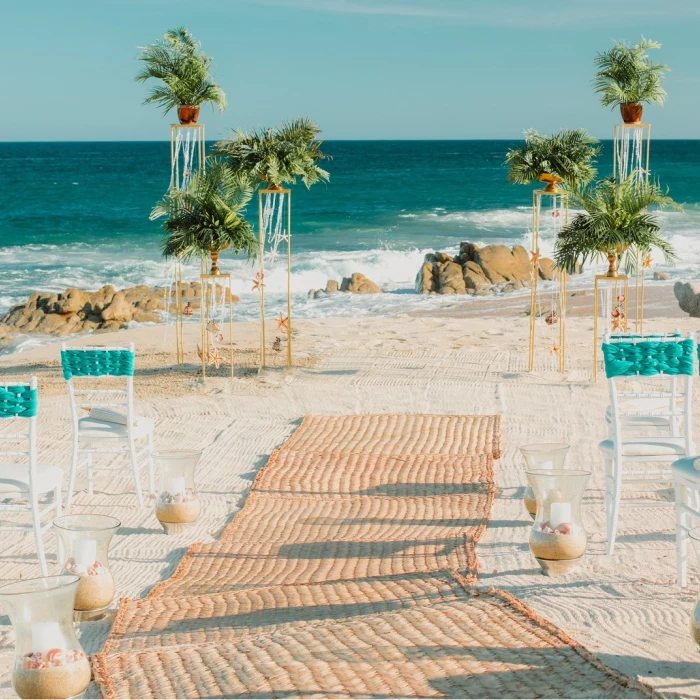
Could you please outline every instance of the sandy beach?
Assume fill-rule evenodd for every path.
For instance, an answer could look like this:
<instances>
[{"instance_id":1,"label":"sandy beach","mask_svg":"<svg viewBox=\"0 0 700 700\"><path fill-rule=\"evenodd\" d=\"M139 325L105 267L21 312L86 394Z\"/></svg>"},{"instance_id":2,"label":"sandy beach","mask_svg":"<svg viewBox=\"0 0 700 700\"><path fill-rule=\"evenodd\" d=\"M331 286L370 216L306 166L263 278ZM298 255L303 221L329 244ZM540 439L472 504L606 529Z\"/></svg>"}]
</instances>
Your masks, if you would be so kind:
<instances>
[{"instance_id":1,"label":"sandy beach","mask_svg":"<svg viewBox=\"0 0 700 700\"><path fill-rule=\"evenodd\" d=\"M202 517L190 532L165 536L154 514L152 497L143 509L138 509L129 470L98 472L94 497L89 498L82 479L72 512L105 513L123 521L111 547L111 563L118 597L141 597L171 574L190 543L213 541L238 510L258 469L308 413L450 413L502 415L503 454L495 464L496 496L487 532L477 546L481 585L509 591L620 672L644 681L668 696L700 696L697 668L698 653L690 637L689 621L698 586L696 561L691 555L689 588L682 590L675 583L674 521L671 490L657 491L659 507L622 509L615 555L606 557L603 503L603 467L596 444L605 437L606 382L591 382L592 320L588 307L592 294L577 292L568 325L568 372L555 373L546 335L540 341L536 371L527 373L528 319L524 314L527 298L459 302L439 315L415 314L391 318L301 320L295 323L295 368L289 373L274 368L260 375L241 367L231 382L222 368L203 384L199 379L194 351L200 328L195 324L185 326L188 366L173 368L174 335L161 325L79 338L77 344L137 344L137 413L156 419L155 447L203 449L196 482L203 505ZM528 547L530 521L521 502L526 481L518 446L544 440L570 443L569 465L593 471L583 504L589 545L581 573L558 578L544 578ZM68 399L59 364L57 343L0 357L2 381L24 380L37 374L40 388L39 440L40 460L68 469L71 444ZM645 331L695 331L699 323L680 314L670 285L650 286ZM4 537L0 546L0 582L39 575L30 533ZM0 695L9 698L13 635L7 616L0 619ZM254 364L259 325L241 322L235 326L237 356L243 365ZM79 625L86 653L98 652L111 628L109 619ZM55 566L54 537L46 537L51 568ZM695 429L700 436L700 401L695 393Z\"/></svg>"}]
</instances>

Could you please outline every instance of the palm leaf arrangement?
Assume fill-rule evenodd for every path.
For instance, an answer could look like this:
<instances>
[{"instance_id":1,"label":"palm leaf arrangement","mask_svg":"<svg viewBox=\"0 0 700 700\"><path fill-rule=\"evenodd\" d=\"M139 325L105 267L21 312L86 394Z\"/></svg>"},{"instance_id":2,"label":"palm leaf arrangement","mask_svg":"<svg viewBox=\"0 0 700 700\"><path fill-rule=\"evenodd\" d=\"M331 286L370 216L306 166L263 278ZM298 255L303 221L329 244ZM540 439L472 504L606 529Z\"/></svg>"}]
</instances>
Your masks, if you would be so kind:
<instances>
[{"instance_id":1,"label":"palm leaf arrangement","mask_svg":"<svg viewBox=\"0 0 700 700\"><path fill-rule=\"evenodd\" d=\"M214 149L216 155L225 156L233 172L243 173L255 180L265 182L278 187L284 184L294 184L298 176L307 188L316 183L329 180L329 173L318 166L316 162L329 157L321 151L322 142L317 139L319 132L317 124L308 118L300 118L293 121L283 123L280 127L246 132L238 129L231 138L217 143Z\"/></svg>"},{"instance_id":2,"label":"palm leaf arrangement","mask_svg":"<svg viewBox=\"0 0 700 700\"><path fill-rule=\"evenodd\" d=\"M665 208L681 209L657 183L639 182L635 175L619 183L612 179L604 180L595 186L579 188L571 194L573 202L583 208L559 234L556 244L555 260L559 269L573 270L578 262L583 265L588 261L607 259L609 263L608 276L615 276L624 256L627 270L635 270L639 255L646 256L654 249L658 249L668 263L676 259L674 247L661 236L657 210Z\"/></svg>"},{"instance_id":3,"label":"palm leaf arrangement","mask_svg":"<svg viewBox=\"0 0 700 700\"><path fill-rule=\"evenodd\" d=\"M635 45L619 42L611 49L597 55L594 62L598 69L593 83L595 92L599 94L603 106L612 107L619 105L642 103L656 103L662 106L667 95L662 86L665 72L669 70L668 66L651 61L647 51L662 47L659 43L642 37L641 43Z\"/></svg>"},{"instance_id":4,"label":"palm leaf arrangement","mask_svg":"<svg viewBox=\"0 0 700 700\"><path fill-rule=\"evenodd\" d=\"M243 252L250 258L255 256L257 249L257 240L252 228L243 216L244 208L253 195L254 188L249 178L243 174L232 172L226 163L211 158L207 163L206 171L199 170L193 174L186 190L172 189L153 209L150 219L165 218L163 228L166 236L161 247L165 257L179 257L184 260L212 257L212 274L218 273L217 261L219 252L230 247L235 254Z\"/></svg>"},{"instance_id":5,"label":"palm leaf arrangement","mask_svg":"<svg viewBox=\"0 0 700 700\"><path fill-rule=\"evenodd\" d=\"M152 89L143 104L157 104L166 112L181 105L196 106L209 102L218 107L219 111L223 111L227 105L225 94L212 78L210 72L212 60L201 50L201 46L184 27L166 31L163 39L142 49L138 59L144 63L143 69L136 75L136 81L144 82L153 78L161 82Z\"/></svg>"},{"instance_id":6,"label":"palm leaf arrangement","mask_svg":"<svg viewBox=\"0 0 700 700\"><path fill-rule=\"evenodd\" d=\"M592 181L597 172L593 164L600 151L598 141L590 136L585 129L580 128L573 130L562 130L550 136L542 135L534 130L526 130L525 135L525 142L524 146L508 150L504 163L509 166L509 182L519 184L528 184L536 180L550 182L563 181L567 186L572 187Z\"/></svg>"}]
</instances>

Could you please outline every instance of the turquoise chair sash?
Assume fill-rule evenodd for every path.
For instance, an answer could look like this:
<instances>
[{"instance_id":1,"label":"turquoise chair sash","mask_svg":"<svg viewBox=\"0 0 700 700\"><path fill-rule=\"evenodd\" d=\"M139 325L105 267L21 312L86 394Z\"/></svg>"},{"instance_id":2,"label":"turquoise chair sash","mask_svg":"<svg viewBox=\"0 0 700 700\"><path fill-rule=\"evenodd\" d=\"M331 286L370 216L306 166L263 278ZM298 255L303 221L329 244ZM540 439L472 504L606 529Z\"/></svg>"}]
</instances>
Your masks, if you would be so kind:
<instances>
[{"instance_id":1,"label":"turquoise chair sash","mask_svg":"<svg viewBox=\"0 0 700 700\"><path fill-rule=\"evenodd\" d=\"M602 349L607 379L622 376L652 376L661 374L673 376L678 375L692 376L694 372L694 366L695 344L693 340L689 339L666 341L650 341L603 343Z\"/></svg>"},{"instance_id":2,"label":"turquoise chair sash","mask_svg":"<svg viewBox=\"0 0 700 700\"><path fill-rule=\"evenodd\" d=\"M75 377L122 376L133 376L134 370L135 353L129 350L117 350L97 349L81 350L72 348L61 351L61 359L64 379L69 380Z\"/></svg>"},{"instance_id":3,"label":"turquoise chair sash","mask_svg":"<svg viewBox=\"0 0 700 700\"><path fill-rule=\"evenodd\" d=\"M19 385L15 386L0 386L0 419L5 418L31 418L36 416L38 411L38 389L33 389L28 385Z\"/></svg>"}]
</instances>

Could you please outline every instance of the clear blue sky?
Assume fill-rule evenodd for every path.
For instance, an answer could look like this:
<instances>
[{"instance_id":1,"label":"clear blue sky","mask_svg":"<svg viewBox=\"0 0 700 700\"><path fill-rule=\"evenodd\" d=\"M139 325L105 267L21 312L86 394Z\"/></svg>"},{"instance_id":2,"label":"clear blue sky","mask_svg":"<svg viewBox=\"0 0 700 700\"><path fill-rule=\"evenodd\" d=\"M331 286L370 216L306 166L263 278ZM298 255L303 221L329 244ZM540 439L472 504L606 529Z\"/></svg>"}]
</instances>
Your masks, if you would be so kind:
<instances>
[{"instance_id":1,"label":"clear blue sky","mask_svg":"<svg viewBox=\"0 0 700 700\"><path fill-rule=\"evenodd\" d=\"M656 57L672 66L666 85L670 98L663 109L651 105L646 113L656 138L700 138L700 0L428 0L0 0L3 34L0 53L3 112L1 140L165 140L172 117L142 103L147 87L134 81L138 48L159 38L166 29L183 25L191 30L215 60L214 73L229 98L229 109L221 116L205 106L202 117L209 138L220 138L231 128L269 125L304 114L319 121L326 139L445 138L517 138L528 126L546 132L565 127L585 127L598 137L609 137L617 115L601 108L590 86L594 53L609 47L614 39L636 40L643 34L664 43Z\"/></svg>"}]
</instances>

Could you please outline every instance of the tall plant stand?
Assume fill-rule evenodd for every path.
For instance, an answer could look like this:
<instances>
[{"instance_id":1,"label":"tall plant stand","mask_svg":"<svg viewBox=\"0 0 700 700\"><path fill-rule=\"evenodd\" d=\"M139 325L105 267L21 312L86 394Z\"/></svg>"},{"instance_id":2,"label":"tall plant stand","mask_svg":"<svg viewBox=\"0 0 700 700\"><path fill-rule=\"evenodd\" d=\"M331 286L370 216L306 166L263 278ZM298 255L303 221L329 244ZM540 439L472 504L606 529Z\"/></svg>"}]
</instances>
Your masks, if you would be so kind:
<instances>
[{"instance_id":1,"label":"tall plant stand","mask_svg":"<svg viewBox=\"0 0 700 700\"><path fill-rule=\"evenodd\" d=\"M609 276L604 274L595 276L594 289L594 309L593 352L593 381L597 381L598 361L598 347L603 335L607 332L627 333L628 329L628 304L629 280L626 275ZM599 320L602 312L602 322Z\"/></svg>"},{"instance_id":2,"label":"tall plant stand","mask_svg":"<svg viewBox=\"0 0 700 700\"><path fill-rule=\"evenodd\" d=\"M613 175L618 182L633 176L636 183L648 183L650 174L650 153L651 125L647 123L629 124L623 123L614 125L613 136ZM635 274L635 332L643 333L644 307L644 271L641 256L637 254Z\"/></svg>"},{"instance_id":3,"label":"tall plant stand","mask_svg":"<svg viewBox=\"0 0 700 700\"><path fill-rule=\"evenodd\" d=\"M206 379L207 367L212 364L217 368L228 360L230 367L230 379L234 378L233 306L233 297L231 289L231 275L227 273L212 274L205 273L200 275L201 289L200 321L201 345L198 349L202 364L202 378ZM228 347L225 342L221 329L228 325Z\"/></svg>"},{"instance_id":4,"label":"tall plant stand","mask_svg":"<svg viewBox=\"0 0 700 700\"><path fill-rule=\"evenodd\" d=\"M286 316L281 312L277 320L277 331L286 331L287 342L286 355L286 366L288 370L292 368L292 327L291 290L291 190L280 186L273 185L259 191L259 269L253 287L259 291L261 328L260 351L260 370L264 369L267 363L266 348L265 285L265 251L267 242L269 249L268 257L271 263L275 262L279 254L279 246L284 244L286 255L287 275Z\"/></svg>"},{"instance_id":5,"label":"tall plant stand","mask_svg":"<svg viewBox=\"0 0 700 700\"><path fill-rule=\"evenodd\" d=\"M528 366L529 371L533 371L536 351L537 322L541 305L541 296L539 289L540 236L544 231L551 232L554 238L568 224L568 195L554 187L533 191L533 208L530 268L531 294L529 349ZM566 365L565 355L566 347L566 288L567 276L566 271L554 268L552 302L549 313L544 319L548 326L558 322L558 342L553 342L549 349L551 354L558 357L559 371L564 372ZM543 202L549 202L549 208L543 216Z\"/></svg>"},{"instance_id":6,"label":"tall plant stand","mask_svg":"<svg viewBox=\"0 0 700 700\"><path fill-rule=\"evenodd\" d=\"M184 311L183 307L182 282L182 264L179 255L175 261L174 274L174 305L171 301L170 305L174 312L174 318L176 345L176 363L179 367L184 364L184 334L183 319Z\"/></svg>"}]
</instances>

